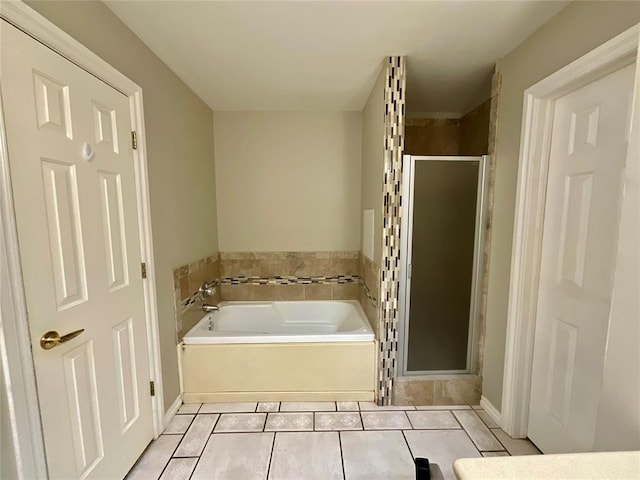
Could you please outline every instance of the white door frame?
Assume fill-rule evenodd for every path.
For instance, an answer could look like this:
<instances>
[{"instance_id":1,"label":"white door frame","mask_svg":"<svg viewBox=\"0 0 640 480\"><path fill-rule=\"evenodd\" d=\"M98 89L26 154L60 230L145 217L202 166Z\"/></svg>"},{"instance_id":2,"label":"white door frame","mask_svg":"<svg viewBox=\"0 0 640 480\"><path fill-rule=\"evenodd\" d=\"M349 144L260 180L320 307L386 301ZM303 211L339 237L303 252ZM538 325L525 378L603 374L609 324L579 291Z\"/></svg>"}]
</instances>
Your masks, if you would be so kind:
<instances>
[{"instance_id":1,"label":"white door frame","mask_svg":"<svg viewBox=\"0 0 640 480\"><path fill-rule=\"evenodd\" d=\"M547 180L550 140L555 100L564 95L634 62L640 49L640 24L638 24L534 85L525 91L513 240L506 338L501 420L503 429L512 437L523 438L527 435L534 335ZM635 95L640 94L640 80L636 72L635 85ZM632 116L634 123L638 123L640 111L635 110ZM624 184L630 180L625 172ZM627 158L633 153L629 150Z\"/></svg>"},{"instance_id":2,"label":"white door frame","mask_svg":"<svg viewBox=\"0 0 640 480\"><path fill-rule=\"evenodd\" d=\"M9 392L13 437L17 452L20 478L46 478L46 464L35 377L27 319L26 307L10 178L4 116L0 102L0 223L0 283L3 292L0 301L0 353ZM155 395L152 399L154 438L164 429L164 408L157 314L156 289L152 238L142 89L94 53L22 2L0 2L0 16L18 28L122 93L129 98L132 126L137 133L137 150L133 149L140 235L141 259L147 266L147 280L143 282L149 357L150 378L155 384Z\"/></svg>"},{"instance_id":3,"label":"white door frame","mask_svg":"<svg viewBox=\"0 0 640 480\"><path fill-rule=\"evenodd\" d=\"M400 267L398 305L399 331L398 352L398 371L400 376L424 377L435 375L466 374L477 375L479 362L480 312L484 246L486 229L485 224L487 216L487 193L489 156L431 156L403 155L403 174L402 187L403 209L401 217L401 232L407 232L401 235L400 250ZM408 338L409 326L410 288L411 283L409 265L412 251L412 222L410 217L413 210L414 197L413 184L416 161L475 161L479 161L476 212L476 227L474 243L473 266L473 275L470 295L470 329L468 339L468 358L465 371L440 371L411 373L406 370L408 354L406 344Z\"/></svg>"}]
</instances>

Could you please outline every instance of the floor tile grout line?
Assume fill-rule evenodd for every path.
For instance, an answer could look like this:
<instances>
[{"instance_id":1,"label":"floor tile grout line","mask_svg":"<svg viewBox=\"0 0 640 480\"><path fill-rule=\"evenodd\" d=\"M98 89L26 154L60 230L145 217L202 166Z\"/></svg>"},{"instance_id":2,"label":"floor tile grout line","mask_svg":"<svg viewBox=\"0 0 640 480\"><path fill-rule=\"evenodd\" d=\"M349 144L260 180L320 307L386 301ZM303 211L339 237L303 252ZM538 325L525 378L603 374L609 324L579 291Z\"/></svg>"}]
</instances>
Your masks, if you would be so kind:
<instances>
[{"instance_id":1,"label":"floor tile grout line","mask_svg":"<svg viewBox=\"0 0 640 480\"><path fill-rule=\"evenodd\" d=\"M507 449L506 445L491 431L495 429L489 429L500 445L502 445L504 450L508 452L511 457L511 452ZM497 428L497 429L502 430L501 428ZM505 433L506 435L506 432Z\"/></svg>"},{"instance_id":2,"label":"floor tile grout line","mask_svg":"<svg viewBox=\"0 0 640 480\"><path fill-rule=\"evenodd\" d=\"M187 427L184 432L181 433L177 432L170 433L166 433L166 429L173 420L178 414L176 413L172 419L169 423L161 433L161 435L182 435L186 434L186 433L195 419L197 415L195 414L180 414L181 416L186 415L193 415L193 417L187 426Z\"/></svg>"},{"instance_id":3,"label":"floor tile grout line","mask_svg":"<svg viewBox=\"0 0 640 480\"><path fill-rule=\"evenodd\" d=\"M469 437L469 435L464 428L459 420L455 414L453 410L447 410L453 417L458 425L459 425L461 429L465 430L465 434L466 432Z\"/></svg>"},{"instance_id":4,"label":"floor tile grout line","mask_svg":"<svg viewBox=\"0 0 640 480\"><path fill-rule=\"evenodd\" d=\"M409 424L410 425L412 430L414 429L413 424L411 422L407 413L407 411L402 411L402 412L407 420Z\"/></svg>"},{"instance_id":5,"label":"floor tile grout line","mask_svg":"<svg viewBox=\"0 0 640 480\"><path fill-rule=\"evenodd\" d=\"M464 427L454 414L454 416L460 425L461 425L462 429L467 436L469 438L473 445L480 454L482 457L482 454L483 450L481 450L470 434ZM499 440L498 442L500 443ZM467 411L466 409L465 411ZM473 411L472 409L471 411ZM495 438L495 435L494 436ZM496 439L497 441L497 438Z\"/></svg>"},{"instance_id":6,"label":"floor tile grout line","mask_svg":"<svg viewBox=\"0 0 640 480\"><path fill-rule=\"evenodd\" d=\"M268 466L265 478L265 480L268 480L271 468L271 464L273 460L273 456L275 447L275 439L276 441L277 432L273 432L273 437L270 454Z\"/></svg>"},{"instance_id":7,"label":"floor tile grout line","mask_svg":"<svg viewBox=\"0 0 640 480\"><path fill-rule=\"evenodd\" d=\"M411 420L411 419L406 412L405 410L405 415L406 415L408 420L411 427L411 428L415 430L416 428L413 424Z\"/></svg>"},{"instance_id":8,"label":"floor tile grout line","mask_svg":"<svg viewBox=\"0 0 640 480\"><path fill-rule=\"evenodd\" d=\"M212 439L213 435L213 430L209 436L209 437L205 443L205 445L201 453L197 458L196 464L194 466L188 479L189 480L191 479L197 468L199 462L202 457L202 455L206 449L207 446ZM214 427L215 429L215 424Z\"/></svg>"},{"instance_id":9,"label":"floor tile grout line","mask_svg":"<svg viewBox=\"0 0 640 480\"><path fill-rule=\"evenodd\" d=\"M339 446L340 452L341 461L342 469L342 478L346 480L346 474L344 464L344 459L342 446L341 435L342 432L338 431Z\"/></svg>"},{"instance_id":10,"label":"floor tile grout line","mask_svg":"<svg viewBox=\"0 0 640 480\"><path fill-rule=\"evenodd\" d=\"M220 414L215 414L213 415L217 415L217 417L213 424L212 428L209 434L209 436L210 438L213 434L218 423L219 422L222 415ZM208 443L209 439L208 439L204 446L202 451L204 451L204 448L206 448L206 444ZM201 452L199 456L203 453ZM194 416L194 420L195 422L195 418ZM186 431L185 434L186 436Z\"/></svg>"},{"instance_id":11,"label":"floor tile grout line","mask_svg":"<svg viewBox=\"0 0 640 480\"><path fill-rule=\"evenodd\" d=\"M500 442L496 436L490 428L485 426L485 424L480 417L476 412L476 410L472 408L471 412L473 412L474 413L476 418L480 421L480 424L486 427L489 433L498 443L504 447L504 450L506 450L506 446ZM477 447L480 452L485 451L499 451L497 450L481 450L478 445Z\"/></svg>"},{"instance_id":12,"label":"floor tile grout line","mask_svg":"<svg viewBox=\"0 0 640 480\"><path fill-rule=\"evenodd\" d=\"M158 477L156 478L160 479L160 478L166 469L168 465L173 458L175 458L174 455L182 441L184 437L184 435L183 434L181 439L176 445L161 471ZM195 420L195 415L194 418Z\"/></svg>"},{"instance_id":13,"label":"floor tile grout line","mask_svg":"<svg viewBox=\"0 0 640 480\"><path fill-rule=\"evenodd\" d=\"M412 458L414 461L414 466L415 464L415 457L409 443L407 438L406 437L405 430L400 430L406 445Z\"/></svg>"},{"instance_id":14,"label":"floor tile grout line","mask_svg":"<svg viewBox=\"0 0 640 480\"><path fill-rule=\"evenodd\" d=\"M478 411L483 411L486 415L486 411L482 409L483 410L474 410L476 413L476 414L487 428L490 430L497 428L499 428L499 426L497 427L490 427L486 421L484 421L484 420L481 416L477 414Z\"/></svg>"}]
</instances>

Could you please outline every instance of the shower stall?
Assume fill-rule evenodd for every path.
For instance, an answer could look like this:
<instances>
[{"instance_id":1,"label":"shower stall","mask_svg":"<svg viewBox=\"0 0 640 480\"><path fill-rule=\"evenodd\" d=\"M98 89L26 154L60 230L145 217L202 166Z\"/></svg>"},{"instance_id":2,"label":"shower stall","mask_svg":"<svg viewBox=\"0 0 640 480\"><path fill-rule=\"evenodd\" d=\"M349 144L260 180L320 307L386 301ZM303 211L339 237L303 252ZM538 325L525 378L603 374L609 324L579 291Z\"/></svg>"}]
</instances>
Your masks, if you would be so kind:
<instances>
[{"instance_id":1,"label":"shower stall","mask_svg":"<svg viewBox=\"0 0 640 480\"><path fill-rule=\"evenodd\" d=\"M480 327L479 323L482 279L483 244L486 221L486 191L488 156L421 156L405 155L403 159L403 179L399 306L399 375L403 376L477 373Z\"/></svg>"}]
</instances>

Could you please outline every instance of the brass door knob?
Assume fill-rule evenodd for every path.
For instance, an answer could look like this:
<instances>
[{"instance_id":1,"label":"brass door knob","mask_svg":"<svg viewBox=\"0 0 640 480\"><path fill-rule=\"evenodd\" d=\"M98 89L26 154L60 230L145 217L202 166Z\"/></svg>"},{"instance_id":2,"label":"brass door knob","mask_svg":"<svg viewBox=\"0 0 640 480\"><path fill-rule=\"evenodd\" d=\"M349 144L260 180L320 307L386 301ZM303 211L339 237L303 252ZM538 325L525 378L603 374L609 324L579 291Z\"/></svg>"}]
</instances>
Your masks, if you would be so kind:
<instances>
[{"instance_id":1,"label":"brass door knob","mask_svg":"<svg viewBox=\"0 0 640 480\"><path fill-rule=\"evenodd\" d=\"M59 332L53 331L48 331L42 336L40 340L40 344L43 349L48 350L53 348L59 344L66 342L74 338L83 333L85 329L80 329L60 337Z\"/></svg>"}]
</instances>

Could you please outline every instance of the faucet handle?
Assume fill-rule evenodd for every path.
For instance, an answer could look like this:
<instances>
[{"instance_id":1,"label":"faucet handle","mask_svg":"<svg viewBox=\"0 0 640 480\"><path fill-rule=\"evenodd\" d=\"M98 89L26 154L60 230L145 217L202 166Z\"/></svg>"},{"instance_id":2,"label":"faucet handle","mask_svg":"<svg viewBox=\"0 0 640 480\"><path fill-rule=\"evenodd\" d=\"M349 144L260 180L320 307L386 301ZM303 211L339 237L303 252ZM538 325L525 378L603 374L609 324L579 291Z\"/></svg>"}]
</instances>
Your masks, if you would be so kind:
<instances>
[{"instance_id":1,"label":"faucet handle","mask_svg":"<svg viewBox=\"0 0 640 480\"><path fill-rule=\"evenodd\" d=\"M205 282L199 287L198 293L200 294L201 299L205 300L204 299L211 296L215 294L215 286L212 284Z\"/></svg>"}]
</instances>

